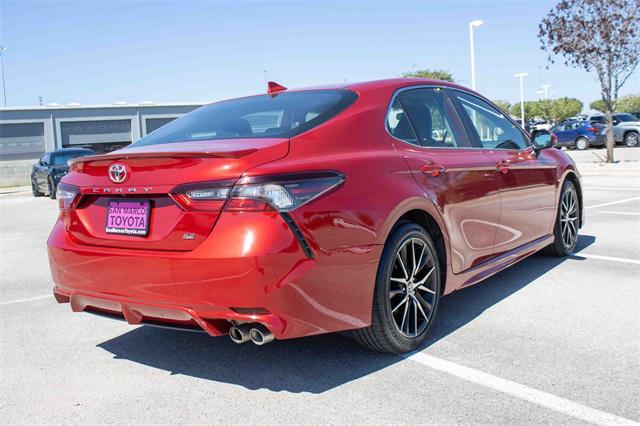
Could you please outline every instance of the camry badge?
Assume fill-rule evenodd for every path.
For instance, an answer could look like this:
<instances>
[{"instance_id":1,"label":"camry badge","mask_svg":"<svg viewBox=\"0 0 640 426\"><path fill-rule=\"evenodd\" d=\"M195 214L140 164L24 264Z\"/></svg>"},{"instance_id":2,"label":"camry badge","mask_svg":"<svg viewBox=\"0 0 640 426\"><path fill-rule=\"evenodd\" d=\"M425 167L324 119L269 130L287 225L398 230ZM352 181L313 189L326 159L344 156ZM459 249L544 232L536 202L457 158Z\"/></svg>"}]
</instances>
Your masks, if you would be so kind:
<instances>
[{"instance_id":1,"label":"camry badge","mask_svg":"<svg viewBox=\"0 0 640 426\"><path fill-rule=\"evenodd\" d=\"M120 163L114 163L109 166L108 175L109 173L109 178L112 182L117 183L123 183L128 177L127 169L125 165Z\"/></svg>"}]
</instances>

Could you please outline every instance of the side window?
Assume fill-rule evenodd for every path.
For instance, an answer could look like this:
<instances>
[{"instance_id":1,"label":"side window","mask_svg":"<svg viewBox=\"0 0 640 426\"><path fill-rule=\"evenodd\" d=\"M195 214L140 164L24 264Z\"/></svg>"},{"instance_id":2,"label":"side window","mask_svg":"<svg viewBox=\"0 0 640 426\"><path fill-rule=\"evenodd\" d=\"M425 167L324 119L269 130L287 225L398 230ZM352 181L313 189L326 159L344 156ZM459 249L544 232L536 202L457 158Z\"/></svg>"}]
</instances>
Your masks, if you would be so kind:
<instances>
[{"instance_id":1,"label":"side window","mask_svg":"<svg viewBox=\"0 0 640 426\"><path fill-rule=\"evenodd\" d=\"M41 159L42 164L49 165L50 163L50 154L45 154Z\"/></svg>"},{"instance_id":2,"label":"side window","mask_svg":"<svg viewBox=\"0 0 640 426\"><path fill-rule=\"evenodd\" d=\"M558 124L555 128L556 131L565 131L566 129L566 125L564 124Z\"/></svg>"},{"instance_id":3,"label":"side window","mask_svg":"<svg viewBox=\"0 0 640 426\"><path fill-rule=\"evenodd\" d=\"M387 115L387 127L390 133L396 138L412 144L418 144L417 138L407 115L400 104L397 98L396 98L390 108Z\"/></svg>"},{"instance_id":4,"label":"side window","mask_svg":"<svg viewBox=\"0 0 640 426\"><path fill-rule=\"evenodd\" d=\"M476 132L483 147L494 149L503 149L520 150L525 148L530 144L519 128L505 117L504 114L486 102L474 96L461 92L455 91L455 96L461 105L469 120Z\"/></svg>"},{"instance_id":5,"label":"side window","mask_svg":"<svg viewBox=\"0 0 640 426\"><path fill-rule=\"evenodd\" d=\"M425 89L406 90L398 94L390 112L400 109L403 113L397 118L397 133L402 133L407 127L412 136L410 141L405 137L392 133L395 137L414 143L416 139L420 145L427 147L435 147L452 148L464 146L468 148L469 142L454 109L442 92L437 89Z\"/></svg>"}]
</instances>

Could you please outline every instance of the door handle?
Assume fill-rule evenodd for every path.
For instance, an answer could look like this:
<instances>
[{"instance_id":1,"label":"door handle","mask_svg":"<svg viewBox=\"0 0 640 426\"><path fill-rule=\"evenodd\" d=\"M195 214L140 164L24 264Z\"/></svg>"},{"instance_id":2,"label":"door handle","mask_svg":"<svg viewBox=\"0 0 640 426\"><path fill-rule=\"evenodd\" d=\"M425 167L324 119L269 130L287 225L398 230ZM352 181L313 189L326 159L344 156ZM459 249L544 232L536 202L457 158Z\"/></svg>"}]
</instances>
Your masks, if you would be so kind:
<instances>
[{"instance_id":1,"label":"door handle","mask_svg":"<svg viewBox=\"0 0 640 426\"><path fill-rule=\"evenodd\" d=\"M504 159L496 164L496 171L497 171L502 174L506 174L509 173L510 169L510 163Z\"/></svg>"},{"instance_id":2,"label":"door handle","mask_svg":"<svg viewBox=\"0 0 640 426\"><path fill-rule=\"evenodd\" d=\"M420 167L420 170L425 174L427 174L434 177L437 177L444 173L446 169L444 166L436 164L425 164Z\"/></svg>"}]
</instances>

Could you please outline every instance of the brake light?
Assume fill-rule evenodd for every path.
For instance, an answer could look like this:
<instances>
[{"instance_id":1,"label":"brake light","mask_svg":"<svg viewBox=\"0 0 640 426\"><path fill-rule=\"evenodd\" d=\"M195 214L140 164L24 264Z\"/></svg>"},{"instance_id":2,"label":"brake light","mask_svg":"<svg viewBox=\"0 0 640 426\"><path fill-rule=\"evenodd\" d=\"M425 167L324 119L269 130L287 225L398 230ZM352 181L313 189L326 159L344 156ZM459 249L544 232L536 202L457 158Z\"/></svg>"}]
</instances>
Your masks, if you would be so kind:
<instances>
[{"instance_id":1,"label":"brake light","mask_svg":"<svg viewBox=\"0 0 640 426\"><path fill-rule=\"evenodd\" d=\"M600 129L599 129L595 127L590 127L586 129L586 130L596 134L600 132Z\"/></svg>"},{"instance_id":2,"label":"brake light","mask_svg":"<svg viewBox=\"0 0 640 426\"><path fill-rule=\"evenodd\" d=\"M269 176L249 177L241 179L233 188L231 194L231 200L226 209L232 211L264 210L266 205L280 212L287 212L295 209L324 194L342 184L346 178L339 172L329 171L311 172Z\"/></svg>"},{"instance_id":3,"label":"brake light","mask_svg":"<svg viewBox=\"0 0 640 426\"><path fill-rule=\"evenodd\" d=\"M343 174L331 171L319 171L317 172L299 173L270 176L248 177L240 179L234 186L231 181L219 181L182 185L174 189L170 195L184 210L199 211L220 211L223 207L227 211L261 211L273 209L282 212L288 212L316 198L341 184L345 179Z\"/></svg>"},{"instance_id":4,"label":"brake light","mask_svg":"<svg viewBox=\"0 0 640 426\"><path fill-rule=\"evenodd\" d=\"M58 199L60 212L64 212L73 208L74 204L80 193L79 189L75 186L60 182L57 187L56 192L56 198Z\"/></svg>"}]
</instances>

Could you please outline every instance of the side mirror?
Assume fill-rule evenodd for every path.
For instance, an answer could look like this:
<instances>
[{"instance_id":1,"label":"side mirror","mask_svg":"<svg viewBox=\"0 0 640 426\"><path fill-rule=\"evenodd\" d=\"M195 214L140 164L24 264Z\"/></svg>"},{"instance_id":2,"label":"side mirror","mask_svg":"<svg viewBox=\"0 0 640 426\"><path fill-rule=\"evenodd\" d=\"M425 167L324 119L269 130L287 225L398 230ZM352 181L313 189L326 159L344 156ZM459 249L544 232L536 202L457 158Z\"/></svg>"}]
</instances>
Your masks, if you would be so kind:
<instances>
[{"instance_id":1,"label":"side mirror","mask_svg":"<svg viewBox=\"0 0 640 426\"><path fill-rule=\"evenodd\" d=\"M532 140L534 148L537 151L555 146L557 139L554 134L547 130L539 130L532 133Z\"/></svg>"}]
</instances>

